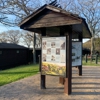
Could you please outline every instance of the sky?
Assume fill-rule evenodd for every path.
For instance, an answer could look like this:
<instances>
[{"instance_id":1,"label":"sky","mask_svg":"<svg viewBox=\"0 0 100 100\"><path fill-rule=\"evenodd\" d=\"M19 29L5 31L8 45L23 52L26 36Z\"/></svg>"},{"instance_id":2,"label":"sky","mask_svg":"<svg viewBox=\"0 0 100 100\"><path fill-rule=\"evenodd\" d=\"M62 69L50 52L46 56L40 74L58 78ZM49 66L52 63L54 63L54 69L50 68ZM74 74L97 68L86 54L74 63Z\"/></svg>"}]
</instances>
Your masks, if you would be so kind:
<instances>
[{"instance_id":1,"label":"sky","mask_svg":"<svg viewBox=\"0 0 100 100\"><path fill-rule=\"evenodd\" d=\"M12 27L8 27L10 26L0 24L0 33L5 32L3 31L15 30L21 30L18 26ZM90 39L83 39L83 43L84 43Z\"/></svg>"},{"instance_id":2,"label":"sky","mask_svg":"<svg viewBox=\"0 0 100 100\"><path fill-rule=\"evenodd\" d=\"M17 26L11 27L6 25L0 24L0 33L5 31L14 30L22 30ZM90 39L83 39L83 43L89 40ZM14 19L14 17L10 16L10 19ZM43 0L42 1L43 3Z\"/></svg>"},{"instance_id":3,"label":"sky","mask_svg":"<svg viewBox=\"0 0 100 100\"><path fill-rule=\"evenodd\" d=\"M19 30L20 28L16 26L17 27L13 26L15 27L8 27L10 26L0 24L0 33L5 31L12 30Z\"/></svg>"},{"instance_id":4,"label":"sky","mask_svg":"<svg viewBox=\"0 0 100 100\"><path fill-rule=\"evenodd\" d=\"M83 43L87 42L87 41L91 39L83 39Z\"/></svg>"},{"instance_id":5,"label":"sky","mask_svg":"<svg viewBox=\"0 0 100 100\"><path fill-rule=\"evenodd\" d=\"M14 27L10 27L5 25L0 24L0 33L5 31L14 30L21 30L18 26ZM90 39L83 39L83 43L84 43Z\"/></svg>"}]
</instances>

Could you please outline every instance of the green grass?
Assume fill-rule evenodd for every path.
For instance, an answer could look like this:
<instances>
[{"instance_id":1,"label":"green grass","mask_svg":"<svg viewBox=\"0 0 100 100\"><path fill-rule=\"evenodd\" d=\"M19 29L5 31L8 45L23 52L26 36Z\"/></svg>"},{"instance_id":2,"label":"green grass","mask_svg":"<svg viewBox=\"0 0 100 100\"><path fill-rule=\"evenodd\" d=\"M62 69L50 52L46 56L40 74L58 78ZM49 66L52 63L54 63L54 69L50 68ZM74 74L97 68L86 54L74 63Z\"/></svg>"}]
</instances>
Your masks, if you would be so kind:
<instances>
[{"instance_id":1,"label":"green grass","mask_svg":"<svg viewBox=\"0 0 100 100\"><path fill-rule=\"evenodd\" d=\"M85 60L82 61L83 67L84 65L89 66L100 66L100 62L98 62L97 65L95 61L90 62L92 61L88 60L87 62L87 64Z\"/></svg>"},{"instance_id":2,"label":"green grass","mask_svg":"<svg viewBox=\"0 0 100 100\"><path fill-rule=\"evenodd\" d=\"M96 65L96 60L91 61L91 58L87 58L87 62L86 64L86 60L85 56L81 59L83 59L82 62L83 65L90 66L100 66L100 56L98 56L98 63Z\"/></svg>"},{"instance_id":3,"label":"green grass","mask_svg":"<svg viewBox=\"0 0 100 100\"><path fill-rule=\"evenodd\" d=\"M26 65L20 66L13 68L5 70L0 71L0 86L13 82L23 78L37 74L38 71L39 73L39 65L38 64L34 65L30 64L32 65Z\"/></svg>"}]
</instances>

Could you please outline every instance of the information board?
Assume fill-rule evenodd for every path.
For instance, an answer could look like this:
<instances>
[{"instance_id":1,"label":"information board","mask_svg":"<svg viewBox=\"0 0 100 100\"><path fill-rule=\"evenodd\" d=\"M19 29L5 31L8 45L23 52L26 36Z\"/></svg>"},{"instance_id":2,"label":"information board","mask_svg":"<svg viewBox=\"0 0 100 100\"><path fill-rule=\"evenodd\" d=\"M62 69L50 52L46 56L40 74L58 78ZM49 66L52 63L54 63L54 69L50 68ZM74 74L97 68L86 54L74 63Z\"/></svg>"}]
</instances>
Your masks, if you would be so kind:
<instances>
[{"instance_id":1,"label":"information board","mask_svg":"<svg viewBox=\"0 0 100 100\"><path fill-rule=\"evenodd\" d=\"M66 70L66 37L50 37L46 38L42 38L42 64L41 73L45 75L45 74L54 75L65 76Z\"/></svg>"},{"instance_id":2,"label":"information board","mask_svg":"<svg viewBox=\"0 0 100 100\"><path fill-rule=\"evenodd\" d=\"M78 66L82 65L82 43L80 42L72 42L72 66Z\"/></svg>"}]
</instances>

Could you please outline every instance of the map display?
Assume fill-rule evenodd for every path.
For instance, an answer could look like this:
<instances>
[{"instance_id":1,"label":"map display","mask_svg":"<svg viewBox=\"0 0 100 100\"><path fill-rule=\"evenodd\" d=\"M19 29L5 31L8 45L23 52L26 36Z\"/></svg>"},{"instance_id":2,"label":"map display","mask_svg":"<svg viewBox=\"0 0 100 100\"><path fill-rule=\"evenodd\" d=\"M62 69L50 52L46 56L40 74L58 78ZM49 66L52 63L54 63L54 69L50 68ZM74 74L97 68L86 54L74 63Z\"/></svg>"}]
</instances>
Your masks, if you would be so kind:
<instances>
[{"instance_id":1,"label":"map display","mask_svg":"<svg viewBox=\"0 0 100 100\"><path fill-rule=\"evenodd\" d=\"M80 42L72 42L72 66L77 66L82 65L82 43Z\"/></svg>"},{"instance_id":2,"label":"map display","mask_svg":"<svg viewBox=\"0 0 100 100\"><path fill-rule=\"evenodd\" d=\"M42 38L42 66L41 70L42 70L41 72L44 76L45 74L54 75L65 76L66 66L66 37L50 37L46 38Z\"/></svg>"}]
</instances>

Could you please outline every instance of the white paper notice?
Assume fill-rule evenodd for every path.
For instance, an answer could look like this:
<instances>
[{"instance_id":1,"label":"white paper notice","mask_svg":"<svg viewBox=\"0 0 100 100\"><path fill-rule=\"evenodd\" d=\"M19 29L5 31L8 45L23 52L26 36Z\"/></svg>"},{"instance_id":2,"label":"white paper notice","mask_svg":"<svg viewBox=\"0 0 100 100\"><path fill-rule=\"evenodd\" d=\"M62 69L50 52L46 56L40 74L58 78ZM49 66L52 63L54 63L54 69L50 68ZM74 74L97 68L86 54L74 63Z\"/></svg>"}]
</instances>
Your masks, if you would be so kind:
<instances>
[{"instance_id":1,"label":"white paper notice","mask_svg":"<svg viewBox=\"0 0 100 100\"><path fill-rule=\"evenodd\" d=\"M80 42L72 42L72 66L77 66L82 65L82 43Z\"/></svg>"},{"instance_id":2,"label":"white paper notice","mask_svg":"<svg viewBox=\"0 0 100 100\"><path fill-rule=\"evenodd\" d=\"M42 61L45 62L62 63L65 63L66 58L65 54L66 56L66 37L50 37L48 38L43 38L42 41Z\"/></svg>"}]
</instances>

